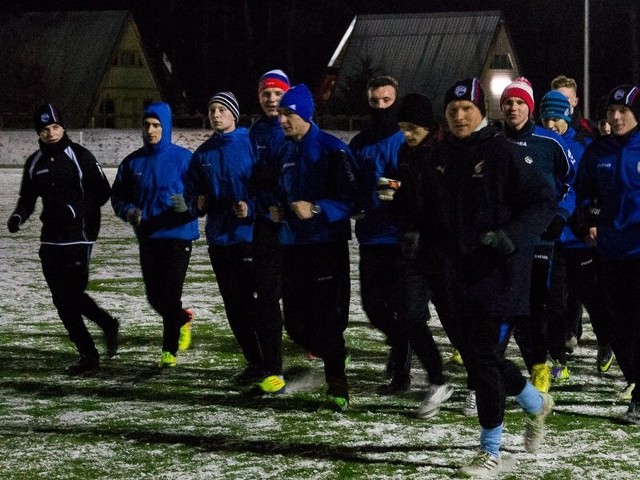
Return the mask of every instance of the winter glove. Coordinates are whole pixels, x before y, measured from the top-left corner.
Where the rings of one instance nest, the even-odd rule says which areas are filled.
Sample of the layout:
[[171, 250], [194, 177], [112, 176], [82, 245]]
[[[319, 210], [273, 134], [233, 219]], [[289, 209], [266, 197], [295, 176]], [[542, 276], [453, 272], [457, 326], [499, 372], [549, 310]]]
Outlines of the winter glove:
[[558, 240], [566, 224], [566, 220], [563, 216], [558, 214], [554, 218], [547, 228], [541, 235], [541, 239], [547, 241], [554, 241]]
[[134, 226], [138, 226], [140, 224], [142, 217], [142, 213], [140, 209], [136, 208], [131, 208], [126, 214], [126, 221], [130, 223], [130, 224]]
[[417, 256], [419, 248], [420, 242], [420, 233], [415, 231], [409, 231], [404, 234], [400, 244], [400, 248], [401, 252], [403, 258], [407, 260], [414, 260]]
[[172, 206], [173, 204], [173, 210], [177, 213], [183, 213], [187, 211], [188, 209], [186, 202], [182, 194], [175, 194], [171, 196]]
[[400, 187], [402, 185], [400, 181], [383, 177], [379, 177], [377, 181], [377, 193], [380, 200], [385, 201], [392, 201], [396, 192]]
[[511, 240], [504, 231], [500, 230], [490, 231], [483, 234], [480, 238], [480, 242], [481, 244], [490, 248], [499, 255], [504, 257], [512, 254], [515, 250], [515, 246]]
[[20, 228], [19, 229], [21, 222], [21, 218], [18, 214], [13, 214], [9, 219], [8, 218], [7, 227], [10, 233], [16, 233]]

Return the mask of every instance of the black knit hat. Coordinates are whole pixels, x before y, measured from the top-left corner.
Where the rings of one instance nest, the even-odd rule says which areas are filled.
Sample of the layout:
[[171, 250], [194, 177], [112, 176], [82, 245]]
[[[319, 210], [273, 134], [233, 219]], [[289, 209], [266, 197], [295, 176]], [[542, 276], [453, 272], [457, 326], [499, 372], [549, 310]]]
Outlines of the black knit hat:
[[35, 132], [39, 134], [42, 129], [47, 126], [53, 124], [57, 124], [64, 128], [63, 118], [61, 113], [55, 105], [50, 103], [40, 106], [34, 113], [33, 119]]
[[478, 78], [466, 78], [466, 79], [458, 81], [451, 86], [445, 93], [444, 108], [452, 101], [461, 100], [468, 100], [475, 104], [484, 117], [486, 114], [486, 109], [483, 89]]
[[628, 107], [634, 113], [636, 120], [640, 121], [640, 88], [634, 85], [626, 84], [614, 88], [610, 93], [607, 99], [607, 108], [611, 105], [619, 105]]
[[401, 99], [399, 108], [397, 114], [397, 122], [406, 122], [425, 127], [431, 130], [435, 128], [436, 124], [430, 99], [422, 94], [416, 93], [410, 93]]

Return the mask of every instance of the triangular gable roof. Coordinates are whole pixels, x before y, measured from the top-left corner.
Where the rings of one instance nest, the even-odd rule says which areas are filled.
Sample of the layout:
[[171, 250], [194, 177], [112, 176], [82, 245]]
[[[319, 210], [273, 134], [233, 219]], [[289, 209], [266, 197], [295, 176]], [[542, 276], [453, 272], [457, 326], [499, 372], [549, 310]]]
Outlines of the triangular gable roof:
[[457, 80], [468, 77], [481, 75], [487, 55], [501, 23], [501, 13], [497, 11], [481, 12], [456, 12], [413, 14], [366, 15], [355, 17], [351, 31], [335, 53], [329, 66], [339, 70], [335, 93], [346, 84], [346, 79], [357, 75], [363, 63], [368, 61], [383, 74], [391, 75], [399, 81], [400, 93], [419, 92], [430, 96], [436, 112], [442, 112], [444, 92]]
[[[0, 48], [3, 60], [14, 58], [37, 67], [43, 76], [42, 82], [46, 87], [39, 101], [51, 100], [56, 102], [64, 112], [88, 113], [101, 82], [110, 64], [113, 53], [129, 20], [129, 13], [125, 11], [73, 11], [71, 12], [34, 12], [0, 15]], [[73, 123], [82, 123], [84, 119], [77, 118]], [[5, 64], [2, 68], [12, 68]]]

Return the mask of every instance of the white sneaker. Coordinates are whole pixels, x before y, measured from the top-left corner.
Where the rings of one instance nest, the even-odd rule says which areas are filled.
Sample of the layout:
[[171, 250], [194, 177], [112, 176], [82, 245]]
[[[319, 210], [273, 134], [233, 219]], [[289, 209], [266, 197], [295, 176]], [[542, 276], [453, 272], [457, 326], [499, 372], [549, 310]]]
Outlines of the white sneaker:
[[476, 399], [476, 390], [468, 390], [468, 392], [465, 401], [465, 405], [462, 413], [466, 416], [476, 416], [478, 415]]
[[428, 390], [424, 400], [422, 402], [416, 413], [417, 417], [422, 418], [430, 418], [438, 414], [442, 403], [448, 400], [451, 396], [454, 388], [447, 384], [441, 385], [431, 385]]
[[493, 476], [501, 472], [505, 472], [515, 466], [515, 459], [512, 457], [508, 457], [504, 459], [501, 457], [493, 457], [490, 453], [483, 451], [479, 451], [470, 463], [462, 467], [458, 472], [461, 476], [479, 478]]

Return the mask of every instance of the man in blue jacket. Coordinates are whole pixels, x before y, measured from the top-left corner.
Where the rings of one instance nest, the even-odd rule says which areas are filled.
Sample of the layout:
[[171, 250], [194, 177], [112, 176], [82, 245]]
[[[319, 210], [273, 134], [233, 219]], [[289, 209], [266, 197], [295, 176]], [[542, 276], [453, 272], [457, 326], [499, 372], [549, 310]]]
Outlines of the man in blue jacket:
[[184, 179], [191, 155], [191, 151], [172, 143], [172, 119], [170, 106], [165, 103], [151, 103], [144, 111], [142, 118], [143, 146], [126, 157], [120, 164], [112, 188], [112, 206], [116, 215], [132, 225], [139, 242], [140, 261], [148, 302], [163, 318], [163, 342], [161, 359], [159, 363], [160, 368], [175, 367], [177, 351], [188, 348], [191, 341], [191, 322], [193, 311], [183, 308], [182, 301], [183, 285], [190, 259], [192, 243], [199, 235], [197, 218], [190, 214], [184, 200]]
[[531, 376], [532, 383], [541, 391], [548, 392], [551, 384], [551, 369], [546, 363], [549, 350], [549, 330], [554, 328], [548, 315], [549, 291], [554, 288], [562, 288], [562, 281], [554, 267], [552, 260], [555, 240], [559, 237], [574, 207], [565, 195], [575, 175], [574, 159], [564, 140], [556, 133], [534, 124], [532, 118], [535, 106], [531, 84], [526, 78], [520, 77], [506, 87], [501, 95], [500, 104], [504, 117], [504, 127], [500, 133], [508, 142], [508, 146], [541, 172], [555, 193], [557, 204], [556, 215], [536, 243], [531, 285], [531, 315], [520, 319], [515, 329], [515, 337]]
[[601, 260], [600, 271], [605, 297], [611, 306], [614, 350], [620, 366], [625, 364], [630, 372], [628, 380], [632, 389], [629, 407], [622, 419], [629, 423], [640, 424], [640, 131], [638, 124], [640, 117], [640, 88], [635, 85], [622, 85], [613, 89], [607, 98], [607, 121], [611, 127], [611, 135], [600, 137], [587, 148], [582, 159], [575, 185], [577, 204], [593, 207], [585, 220], [582, 236], [589, 245], [595, 245]]
[[255, 162], [247, 128], [236, 126], [240, 115], [239, 105], [233, 93], [227, 90], [215, 94], [208, 103], [208, 116], [214, 132], [194, 153], [190, 164], [185, 196], [192, 212], [206, 216], [205, 230], [210, 260], [224, 304], [228, 321], [248, 365], [233, 378], [239, 385], [250, 385], [268, 379], [275, 391], [284, 392], [284, 380], [273, 372], [266, 371], [257, 328], [258, 309], [255, 268], [252, 247], [255, 210], [255, 203], [251, 197], [250, 181]]
[[337, 138], [320, 130], [312, 121], [314, 106], [312, 95], [303, 83], [284, 93], [278, 110], [281, 125], [287, 138], [281, 151], [280, 160], [281, 174], [280, 183], [283, 194], [278, 204], [272, 206], [272, 220], [281, 221], [280, 238], [283, 245], [283, 304], [286, 330], [292, 339], [310, 352], [322, 358], [324, 362], [325, 377], [328, 385], [326, 407], [340, 412], [348, 406], [349, 394], [345, 370], [347, 358], [344, 335], [348, 320], [350, 281], [348, 241], [351, 237], [350, 222], [355, 194], [355, 177], [353, 171], [353, 158], [347, 146]]
[[265, 369], [268, 373], [263, 381], [259, 382], [259, 388], [266, 393], [279, 393], [284, 386], [281, 380], [282, 374], [282, 339], [283, 319], [280, 305], [282, 286], [282, 248], [278, 238], [279, 224], [271, 221], [269, 208], [273, 202], [277, 201], [279, 188], [278, 184], [279, 170], [277, 154], [284, 141], [284, 132], [279, 122], [277, 109], [281, 98], [290, 87], [287, 75], [282, 70], [276, 69], [263, 73], [258, 82], [258, 97], [262, 113], [258, 119], [250, 126], [249, 135], [256, 159], [251, 178], [251, 187], [256, 199], [256, 208], [253, 239], [253, 254], [256, 277], [257, 298], [259, 309], [259, 320], [255, 323], [260, 337]]
[[387, 344], [391, 347], [386, 372], [391, 378], [391, 383], [380, 387], [378, 392], [382, 394], [397, 394], [406, 392], [410, 388], [411, 352], [407, 335], [400, 327], [402, 311], [401, 307], [402, 261], [400, 250], [400, 239], [403, 233], [399, 216], [390, 203], [380, 200], [378, 193], [380, 179], [395, 179], [399, 178], [398, 153], [405, 137], [398, 127], [396, 119], [398, 88], [397, 80], [388, 76], [380, 76], [370, 80], [367, 85], [367, 97], [370, 109], [371, 126], [357, 134], [348, 144], [354, 156], [358, 173], [359, 193], [362, 211], [356, 217], [355, 232], [359, 245], [360, 260], [359, 264], [360, 288], [362, 307], [372, 325], [381, 331], [386, 337]]

